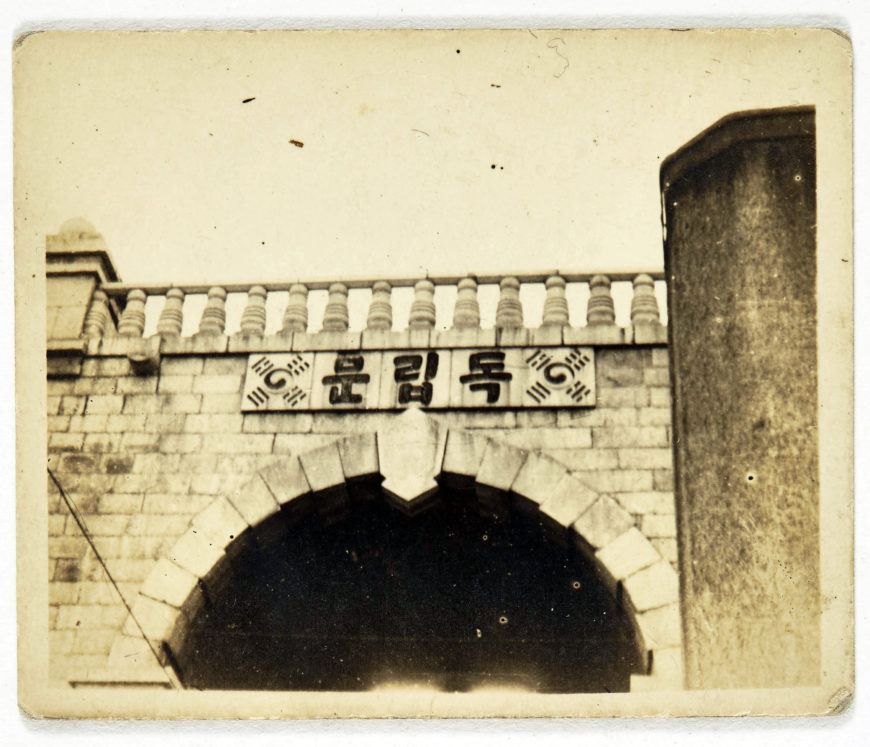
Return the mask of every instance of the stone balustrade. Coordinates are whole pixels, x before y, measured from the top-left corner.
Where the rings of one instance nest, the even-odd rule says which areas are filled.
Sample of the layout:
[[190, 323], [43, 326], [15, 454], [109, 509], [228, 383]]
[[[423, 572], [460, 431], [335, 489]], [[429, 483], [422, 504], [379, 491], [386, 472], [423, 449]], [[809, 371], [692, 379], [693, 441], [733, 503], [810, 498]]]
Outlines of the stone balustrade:
[[[664, 288], [663, 272], [648, 272], [515, 274], [506, 276], [370, 279], [203, 286], [138, 285], [116, 282], [104, 283], [94, 295], [82, 336], [91, 339], [160, 337], [166, 345], [212, 349], [217, 341], [231, 338], [236, 351], [267, 349], [283, 338], [283, 348], [299, 349], [328, 343], [340, 347], [401, 346], [424, 347], [437, 341], [429, 335], [441, 335], [440, 344], [653, 344], [667, 341], [656, 291]], [[115, 327], [107, 310], [112, 303], [121, 311]], [[233, 304], [236, 312], [232, 328], [228, 328], [229, 306]], [[452, 309], [446, 309], [443, 300], [453, 294]], [[319, 294], [321, 303], [311, 302]]]

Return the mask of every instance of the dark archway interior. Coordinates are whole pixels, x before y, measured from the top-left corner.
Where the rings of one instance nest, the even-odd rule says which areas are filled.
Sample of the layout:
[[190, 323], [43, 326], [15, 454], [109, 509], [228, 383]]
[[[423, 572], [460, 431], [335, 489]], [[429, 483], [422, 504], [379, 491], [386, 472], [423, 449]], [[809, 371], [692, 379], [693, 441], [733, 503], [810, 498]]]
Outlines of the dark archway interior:
[[540, 692], [627, 692], [631, 673], [639, 664], [630, 622], [598, 580], [591, 565], [575, 547], [550, 540], [538, 520], [518, 511], [481, 512], [475, 493], [441, 487], [436, 504], [415, 516], [406, 516], [372, 491], [367, 501], [360, 490], [339, 520], [314, 514], [293, 523], [268, 548], [250, 542], [233, 563], [232, 580], [195, 615], [175, 662], [186, 687], [287, 690], [362, 690], [391, 685], [421, 685], [449, 691], [465, 691], [484, 686], [513, 686]]

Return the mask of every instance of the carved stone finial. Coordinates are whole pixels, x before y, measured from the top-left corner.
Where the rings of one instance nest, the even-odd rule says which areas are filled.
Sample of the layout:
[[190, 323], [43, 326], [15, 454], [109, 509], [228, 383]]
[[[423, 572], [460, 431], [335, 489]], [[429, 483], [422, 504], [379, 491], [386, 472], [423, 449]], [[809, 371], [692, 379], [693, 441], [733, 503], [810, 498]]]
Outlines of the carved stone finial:
[[240, 334], [247, 336], [263, 337], [266, 324], [266, 311], [265, 306], [267, 295], [266, 289], [260, 285], [255, 285], [249, 289], [248, 296], [248, 301], [241, 318], [240, 325]]
[[178, 288], [172, 288], [167, 291], [165, 298], [165, 303], [158, 320], [157, 329], [157, 333], [165, 337], [171, 337], [180, 336], [182, 331], [183, 317], [182, 307], [183, 307], [184, 294], [182, 290]]
[[283, 318], [282, 333], [298, 332], [303, 333], [307, 331], [308, 325], [308, 311], [307, 306], [308, 290], [306, 286], [301, 284], [293, 284], [289, 290], [289, 296], [288, 303]]
[[348, 300], [348, 289], [343, 283], [334, 283], [330, 285], [328, 292], [328, 300], [324, 312], [322, 330], [329, 332], [343, 332], [348, 330], [349, 323]]
[[220, 335], [224, 334], [226, 319], [225, 305], [227, 294], [223, 288], [219, 287], [213, 287], [208, 290], [207, 303], [202, 313], [199, 328], [199, 334], [206, 335]]
[[565, 326], [569, 324], [569, 313], [567, 301], [565, 296], [566, 282], [562, 277], [556, 275], [548, 278], [545, 283], [546, 291], [546, 297], [543, 310], [542, 326]]
[[144, 331], [145, 321], [145, 314], [144, 310], [146, 298], [144, 291], [137, 289], [128, 292], [125, 308], [121, 315], [118, 326], [118, 334], [124, 336], [141, 337]]
[[409, 324], [409, 329], [434, 329], [436, 318], [436, 311], [434, 301], [434, 285], [431, 281], [423, 279], [417, 282], [414, 287], [414, 299], [410, 307]]
[[497, 305], [496, 316], [496, 327], [503, 328], [518, 328], [523, 326], [523, 313], [522, 306], [519, 296], [520, 283], [516, 277], [504, 277], [500, 283], [500, 297]]
[[381, 330], [388, 331], [392, 329], [392, 319], [391, 288], [390, 284], [385, 281], [376, 281], [372, 288], [372, 298], [367, 317], [367, 329], [372, 330]]
[[104, 333], [110, 317], [108, 306], [108, 298], [104, 291], [100, 290], [96, 290], [93, 294], [91, 304], [84, 321], [83, 332], [83, 337], [102, 337]]
[[590, 294], [587, 309], [587, 325], [611, 324], [615, 322], [614, 302], [611, 293], [611, 280], [605, 275], [596, 275], [589, 282]]
[[480, 312], [477, 292], [478, 286], [476, 281], [471, 278], [462, 278], [457, 285], [457, 295], [454, 309], [453, 328], [480, 328]]
[[653, 278], [646, 274], [640, 274], [633, 281], [634, 292], [631, 304], [631, 320], [633, 324], [644, 323], [659, 323], [660, 319], [658, 303], [655, 294], [655, 287]]

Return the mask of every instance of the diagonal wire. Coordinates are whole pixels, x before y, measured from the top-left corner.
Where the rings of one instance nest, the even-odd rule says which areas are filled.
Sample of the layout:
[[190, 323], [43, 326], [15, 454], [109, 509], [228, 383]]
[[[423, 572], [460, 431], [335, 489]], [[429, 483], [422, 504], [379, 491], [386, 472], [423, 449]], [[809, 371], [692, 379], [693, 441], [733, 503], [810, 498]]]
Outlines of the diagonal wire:
[[[47, 471], [62, 497], [69, 511], [99, 562], [105, 574], [139, 631], [162, 670], [166, 673], [165, 669], [156, 650], [140, 624], [109, 570], [105, 561], [97, 549], [93, 540], [87, 529], [78, 509], [50, 468], [47, 467]], [[167, 679], [174, 690], [176, 685], [171, 677], [167, 674]]]

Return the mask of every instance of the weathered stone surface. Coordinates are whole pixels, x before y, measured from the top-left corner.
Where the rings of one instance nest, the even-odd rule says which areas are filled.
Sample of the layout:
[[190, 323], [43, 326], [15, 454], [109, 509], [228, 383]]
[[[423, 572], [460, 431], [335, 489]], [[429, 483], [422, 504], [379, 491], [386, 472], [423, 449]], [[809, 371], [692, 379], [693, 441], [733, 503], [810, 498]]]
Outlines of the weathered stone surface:
[[594, 551], [603, 548], [615, 539], [634, 526], [633, 518], [608, 496], [601, 496], [574, 522], [573, 529]]
[[255, 474], [253, 478], [249, 481], [235, 494], [228, 499], [233, 506], [249, 526], [255, 527], [272, 514], [281, 508], [264, 481], [259, 474]]
[[202, 534], [206, 539], [222, 549], [226, 548], [233, 540], [241, 535], [249, 526], [229, 500], [222, 496], [217, 498], [207, 507], [198, 513], [191, 521], [191, 527]]
[[640, 631], [646, 646], [649, 650], [681, 646], [681, 631], [680, 612], [678, 604], [671, 604], [636, 615], [635, 622]]
[[557, 485], [548, 499], [541, 504], [540, 509], [541, 513], [548, 517], [558, 525], [567, 528], [598, 498], [597, 494], [571, 475], [566, 475]]
[[202, 532], [190, 527], [177, 541], [167, 555], [168, 559], [199, 577], [203, 579], [224, 555], [223, 546], [209, 539]]
[[337, 443], [332, 443], [300, 454], [299, 459], [307, 480], [313, 492], [317, 492], [343, 484], [345, 480]]
[[472, 478], [477, 476], [488, 440], [482, 435], [454, 428], [448, 431], [443, 463], [443, 472]]
[[338, 441], [338, 448], [344, 474], [346, 479], [351, 479], [378, 474], [379, 470], [378, 452], [376, 435], [372, 433], [367, 434], [357, 434]]
[[177, 608], [181, 608], [192, 592], [198, 589], [199, 577], [187, 570], [165, 558], [161, 558], [144, 582], [141, 591], [143, 595]]
[[522, 449], [498, 442], [493, 440], [489, 440], [484, 451], [484, 455], [476, 479], [478, 484], [491, 488], [504, 491], [510, 490], [513, 482], [528, 456], [528, 452]]
[[416, 407], [405, 411], [389, 423], [378, 430], [377, 437], [378, 455], [381, 473], [384, 477], [383, 489], [392, 495], [410, 504], [427, 496], [437, 489], [436, 477], [441, 473], [446, 443], [447, 429]]
[[617, 582], [621, 581], [642, 569], [661, 561], [661, 556], [637, 528], [633, 527], [614, 539], [596, 553], [600, 566], [606, 573], [605, 580], [611, 588], [615, 590]]
[[638, 613], [659, 607], [678, 602], [679, 596], [678, 578], [672, 566], [663, 559], [629, 576], [623, 581], [626, 597], [630, 602], [633, 610]]
[[511, 491], [536, 504], [540, 505], [549, 499], [555, 492], [558, 485], [568, 475], [565, 467], [554, 460], [537, 452], [531, 452], [516, 475], [511, 487]]

